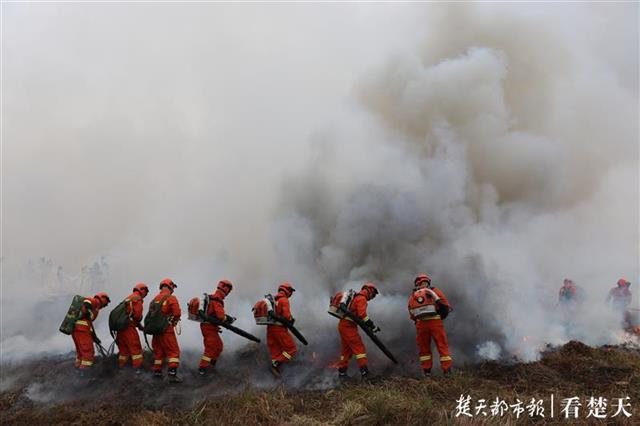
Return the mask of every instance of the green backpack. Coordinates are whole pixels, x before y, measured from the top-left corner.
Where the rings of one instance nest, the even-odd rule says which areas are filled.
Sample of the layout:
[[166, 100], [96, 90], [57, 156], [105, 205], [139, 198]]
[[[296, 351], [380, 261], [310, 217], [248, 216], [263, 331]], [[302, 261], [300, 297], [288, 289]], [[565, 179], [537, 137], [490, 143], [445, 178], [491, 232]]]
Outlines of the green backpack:
[[110, 312], [109, 319], [109, 328], [112, 333], [118, 331], [122, 331], [128, 327], [131, 319], [131, 312], [127, 312], [127, 306], [131, 306], [132, 310], [132, 303], [140, 299], [139, 295], [138, 298], [128, 299], [128, 298], [124, 300], [119, 304]]
[[71, 304], [65, 317], [62, 323], [59, 328], [59, 331], [67, 335], [71, 335], [75, 328], [75, 324], [77, 320], [79, 320], [82, 315], [82, 309], [83, 303], [86, 298], [80, 295], [75, 295], [72, 300]]
[[151, 335], [159, 335], [163, 334], [169, 325], [169, 320], [161, 311], [163, 303], [172, 295], [168, 294], [158, 301], [152, 301], [148, 311], [144, 319], [144, 333]]

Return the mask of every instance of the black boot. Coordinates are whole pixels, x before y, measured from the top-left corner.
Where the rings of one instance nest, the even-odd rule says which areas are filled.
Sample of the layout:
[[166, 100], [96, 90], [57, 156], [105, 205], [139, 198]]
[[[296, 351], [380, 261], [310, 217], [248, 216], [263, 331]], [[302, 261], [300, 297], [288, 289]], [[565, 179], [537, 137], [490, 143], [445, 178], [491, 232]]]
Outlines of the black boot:
[[271, 373], [273, 374], [275, 378], [279, 378], [281, 377], [280, 364], [281, 366], [280, 362], [276, 361], [272, 361], [272, 364], [270, 368]]
[[369, 376], [369, 371], [367, 366], [362, 366], [364, 367], [360, 367], [360, 372], [362, 380], [363, 379], [367, 379]]
[[347, 369], [346, 367], [342, 367], [338, 369], [339, 377], [340, 378], [346, 378], [347, 376]]
[[431, 376], [431, 369], [423, 369], [423, 376], [426, 378], [430, 378]]
[[444, 377], [451, 378], [452, 376], [452, 369], [450, 368], [446, 370], [443, 373]]
[[163, 374], [161, 370], [157, 370], [159, 371], [154, 371], [153, 377], [156, 379], [161, 379], [163, 378]]
[[207, 368], [205, 367], [200, 367], [198, 370], [198, 372], [199, 376], [203, 377], [205, 376], [207, 372]]
[[172, 383], [181, 383], [182, 381], [182, 379], [177, 376], [177, 367], [171, 367], [173, 368], [169, 368], [168, 371], [169, 381]]

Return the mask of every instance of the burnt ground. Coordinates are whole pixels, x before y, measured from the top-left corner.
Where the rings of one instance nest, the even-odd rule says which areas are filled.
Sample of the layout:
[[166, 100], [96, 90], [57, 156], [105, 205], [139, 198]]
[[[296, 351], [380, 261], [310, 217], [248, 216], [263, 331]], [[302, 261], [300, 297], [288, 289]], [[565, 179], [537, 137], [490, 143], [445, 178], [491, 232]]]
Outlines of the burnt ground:
[[[240, 354], [234, 364], [224, 364], [214, 373], [203, 379], [187, 368], [182, 368], [183, 384], [172, 384], [152, 378], [149, 372], [136, 376], [131, 370], [117, 371], [114, 357], [97, 362], [91, 377], [77, 377], [72, 368], [73, 355], [34, 360], [17, 365], [3, 364], [0, 410], [2, 424], [98, 424], [102, 425], [281, 424], [485, 424], [564, 423], [558, 400], [578, 395], [583, 406], [576, 424], [602, 423], [621, 424], [640, 424], [640, 349], [628, 346], [592, 348], [578, 342], [571, 342], [561, 347], [547, 349], [540, 361], [531, 363], [489, 362], [459, 368], [453, 378], [435, 376], [430, 379], [419, 378], [415, 366], [407, 370], [414, 376], [402, 376], [393, 370], [366, 382], [353, 378], [343, 382], [337, 381], [333, 368], [308, 360], [299, 361], [287, 370], [283, 381], [275, 381], [265, 370], [261, 353], [250, 351]], [[546, 405], [546, 417], [530, 417], [525, 413], [518, 420], [511, 410], [501, 417], [491, 415], [487, 408], [487, 416], [455, 417], [456, 401], [462, 395], [470, 395], [473, 408], [481, 397], [491, 402], [498, 396], [513, 405], [517, 399], [527, 402], [532, 398], [543, 399]], [[592, 396], [608, 398], [610, 406], [618, 398], [630, 396], [632, 418], [619, 416], [602, 420], [587, 417], [587, 399]], [[556, 401], [554, 418], [550, 420], [549, 403], [552, 393]], [[145, 368], [149, 367], [151, 359], [145, 359]], [[609, 406], [608, 416], [615, 411]]]

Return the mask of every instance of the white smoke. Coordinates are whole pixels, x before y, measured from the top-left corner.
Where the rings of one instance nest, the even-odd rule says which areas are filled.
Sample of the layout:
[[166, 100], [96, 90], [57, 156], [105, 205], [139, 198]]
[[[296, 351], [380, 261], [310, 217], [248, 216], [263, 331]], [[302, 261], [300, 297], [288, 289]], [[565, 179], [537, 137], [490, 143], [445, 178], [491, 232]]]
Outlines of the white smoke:
[[[63, 6], [3, 4], [3, 176], [2, 357], [63, 350], [54, 336], [68, 302], [66, 293], [44, 319], [31, 314], [39, 306], [54, 304], [44, 282], [31, 279], [24, 266], [29, 259], [50, 258], [64, 269], [66, 282], [82, 282], [82, 269], [104, 256], [110, 267], [107, 290], [115, 301], [126, 296], [138, 280], [154, 286], [165, 276], [175, 279], [182, 304], [228, 277], [237, 284], [226, 305], [242, 327], [263, 333], [251, 324], [250, 305], [285, 279], [299, 288], [291, 302], [301, 328], [320, 349], [337, 345], [335, 321], [325, 313], [330, 294], [373, 279], [384, 294], [371, 303], [371, 315], [383, 328], [383, 338], [414, 356], [413, 328], [405, 305], [415, 274], [427, 271], [455, 307], [446, 324], [456, 360], [473, 359], [478, 345], [498, 344], [502, 352], [532, 359], [541, 345], [579, 338], [590, 344], [614, 343], [620, 319], [601, 302], [620, 275], [638, 284], [638, 29], [636, 4], [507, 5], [503, 4], [407, 5], [192, 5], [72, 4]], [[570, 276], [590, 294], [584, 311], [570, 328], [556, 316], [557, 287]], [[186, 348], [200, 349], [199, 327], [187, 322], [180, 340]], [[239, 337], [224, 336], [230, 350], [245, 344]]]

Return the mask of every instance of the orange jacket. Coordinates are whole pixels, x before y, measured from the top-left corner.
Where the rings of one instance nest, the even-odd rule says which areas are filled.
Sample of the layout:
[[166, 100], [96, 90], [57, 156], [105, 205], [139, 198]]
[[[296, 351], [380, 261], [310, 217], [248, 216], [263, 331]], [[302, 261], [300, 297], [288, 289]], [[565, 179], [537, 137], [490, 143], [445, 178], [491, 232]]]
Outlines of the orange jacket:
[[166, 288], [163, 288], [158, 295], [154, 297], [153, 301], [161, 301], [166, 295], [170, 295], [163, 304], [161, 308], [161, 313], [172, 318], [171, 323], [175, 324], [180, 320], [181, 312], [178, 300], [175, 296], [171, 294], [170, 290]]
[[[439, 289], [434, 287], [422, 287], [413, 292], [408, 301], [408, 308], [411, 320], [417, 320], [416, 316], [411, 312], [424, 307], [428, 311], [432, 306], [435, 314], [436, 299], [433, 295], [433, 292], [439, 299], [439, 303], [451, 309], [451, 306], [443, 292]], [[436, 313], [434, 316], [439, 317]]]
[[81, 314], [80, 319], [77, 320], [75, 324], [75, 330], [80, 331], [90, 331], [92, 322], [96, 320], [100, 309], [101, 309], [101, 303], [99, 299], [92, 297], [88, 297], [83, 300], [83, 305], [81, 308]]
[[290, 304], [289, 300], [286, 295], [282, 292], [278, 292], [274, 298], [275, 302], [275, 314], [284, 318], [288, 320], [292, 319], [290, 308]]
[[348, 307], [350, 311], [351, 311], [358, 317], [365, 321], [369, 320], [367, 313], [368, 302], [365, 291], [361, 290], [355, 294], [351, 302]]
[[222, 321], [225, 319], [226, 315], [224, 308], [224, 300], [225, 296], [223, 292], [217, 289], [214, 293], [209, 295], [209, 301], [206, 314], [209, 316], [214, 317]]
[[128, 296], [125, 300], [128, 302], [126, 308], [127, 311], [130, 315], [132, 325], [136, 325], [139, 324], [143, 317], [143, 298], [139, 293], [135, 292]]

